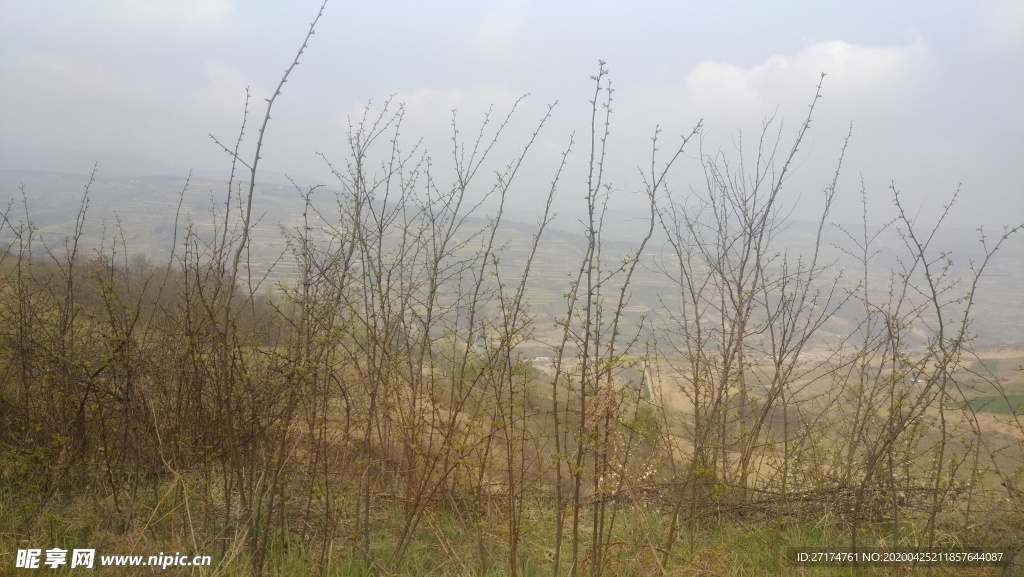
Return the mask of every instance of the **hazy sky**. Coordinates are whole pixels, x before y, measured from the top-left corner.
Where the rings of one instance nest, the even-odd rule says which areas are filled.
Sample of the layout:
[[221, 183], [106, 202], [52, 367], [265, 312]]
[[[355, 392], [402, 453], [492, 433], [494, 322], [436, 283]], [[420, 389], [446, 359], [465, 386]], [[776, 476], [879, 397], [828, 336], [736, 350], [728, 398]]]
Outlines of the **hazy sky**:
[[[422, 136], [436, 166], [450, 166], [451, 110], [457, 109], [462, 135], [474, 133], [489, 103], [503, 115], [518, 95], [529, 93], [499, 151], [503, 160], [525, 143], [547, 104], [559, 100], [554, 119], [545, 129], [514, 193], [528, 205], [544, 194], [556, 157], [575, 129], [578, 141], [560, 202], [569, 205], [581, 196], [592, 81], [599, 58], [606, 61], [615, 88], [608, 178], [624, 203], [636, 202], [641, 183], [636, 166], [650, 164], [650, 137], [657, 123], [663, 128], [662, 152], [704, 118], [706, 152], [721, 149], [734, 156], [740, 130], [749, 155], [764, 118], [778, 112], [787, 153], [822, 71], [828, 73], [810, 135], [798, 156], [800, 171], [789, 189], [798, 218], [813, 214], [851, 122], [854, 130], [840, 185], [841, 202], [832, 220], [855, 222], [862, 176], [878, 219], [891, 210], [886, 187], [894, 180], [914, 209], [927, 216], [963, 183], [955, 224], [1007, 224], [1024, 221], [1024, 3], [1018, 0], [955, 2], [650, 2], [568, 1], [452, 2], [331, 0], [303, 59], [275, 107], [264, 156], [264, 168], [330, 183], [320, 152], [342, 163], [349, 116], [392, 95], [408, 109], [402, 137], [410, 143]], [[227, 170], [227, 159], [206, 135], [232, 141], [237, 134], [246, 86], [251, 86], [256, 114], [292, 58], [320, 4], [316, 1], [196, 0], [91, 0], [87, 2], [0, 0], [0, 142], [6, 147], [48, 147], [96, 152], [127, 151], [158, 159], [183, 169]], [[696, 185], [696, 146], [672, 184], [680, 191]]]

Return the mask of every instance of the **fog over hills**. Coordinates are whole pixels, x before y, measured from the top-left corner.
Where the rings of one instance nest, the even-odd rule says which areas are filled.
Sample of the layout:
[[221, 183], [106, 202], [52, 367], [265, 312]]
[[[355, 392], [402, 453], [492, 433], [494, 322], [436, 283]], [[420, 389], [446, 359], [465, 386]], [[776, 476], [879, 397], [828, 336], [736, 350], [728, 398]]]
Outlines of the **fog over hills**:
[[[183, 195], [187, 173], [167, 176], [108, 176], [101, 170], [90, 188], [86, 222], [81, 246], [88, 251], [126, 246], [129, 255], [144, 254], [155, 262], [167, 261], [177, 226], [178, 240], [190, 220], [200, 234], [212, 232], [211, 206], [222, 214], [227, 187], [223, 179], [194, 175]], [[52, 248], [63, 247], [64, 238], [72, 231], [88, 179], [88, 175], [32, 170], [0, 170], [0, 195], [12, 223], [25, 220], [25, 202], [37, 231], [34, 238]], [[979, 347], [1024, 345], [1024, 299], [1019, 288], [1024, 284], [1024, 238], [1017, 237], [1006, 243], [989, 264], [979, 286], [974, 311]], [[565, 287], [584, 250], [583, 222], [586, 213], [562, 200], [558, 216], [546, 231], [531, 277], [531, 307], [541, 325], [552, 323], [555, 316], [563, 314]], [[264, 287], [293, 282], [295, 271], [282, 230], [293, 230], [301, 224], [302, 200], [294, 185], [263, 182], [256, 186], [251, 264], [259, 277], [268, 272]], [[637, 316], [661, 309], [658, 301], [675, 287], [659, 270], [668, 266], [670, 249], [662, 232], [651, 239], [632, 287], [632, 301]], [[507, 208], [498, 237], [503, 247], [501, 266], [504, 278], [516, 278], [538, 224], [539, 209]], [[610, 211], [601, 240], [610, 263], [632, 252], [647, 230], [648, 209], [639, 204], [635, 209]], [[830, 224], [826, 226], [822, 254], [831, 267], [825, 276], [831, 279], [842, 272], [841, 288], [853, 289], [862, 274], [858, 262], [838, 247], [853, 248], [842, 228], [857, 236], [863, 233], [856, 223]], [[954, 274], [967, 275], [971, 262], [980, 262], [984, 255], [976, 229], [945, 228], [935, 237], [931, 250], [934, 258], [947, 254], [954, 262]], [[903, 240], [894, 228], [877, 237], [869, 282], [881, 298], [893, 271], [899, 271]], [[818, 224], [805, 221], [788, 221], [773, 241], [775, 250], [807, 255], [812, 251]], [[336, 190], [319, 188], [312, 199], [324, 219], [336, 217]], [[825, 338], [838, 337], [852, 326], [857, 312], [848, 306], [824, 331]], [[488, 221], [487, 205], [464, 222], [467, 231], [480, 230]], [[141, 158], [137, 170], [174, 169], [157, 161]], [[132, 163], [133, 155], [113, 156], [106, 161]], [[997, 231], [987, 230], [990, 239]], [[848, 215], [834, 215], [845, 220]]]
[[[82, 176], [90, 174], [94, 169], [105, 178], [136, 177], [169, 177], [184, 180], [190, 173], [194, 176], [212, 179], [223, 179], [229, 170], [224, 165], [215, 168], [207, 167], [185, 168], [133, 152], [107, 151], [100, 152], [42, 146], [13, 145], [0, 141], [0, 171], [15, 173], [32, 172], [58, 173]], [[288, 175], [271, 171], [261, 171], [261, 180], [275, 184], [290, 184], [289, 178], [302, 185], [312, 184], [310, 180], [300, 175]]]

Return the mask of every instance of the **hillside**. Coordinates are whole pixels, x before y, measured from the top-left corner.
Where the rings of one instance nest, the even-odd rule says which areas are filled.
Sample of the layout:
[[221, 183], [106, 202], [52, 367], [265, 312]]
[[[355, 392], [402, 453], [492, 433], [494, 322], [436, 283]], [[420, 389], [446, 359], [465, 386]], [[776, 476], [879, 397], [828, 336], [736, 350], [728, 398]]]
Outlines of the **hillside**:
[[[971, 574], [998, 574], [1019, 548], [1024, 438], [1019, 405], [1024, 397], [1020, 238], [1005, 243], [977, 278], [965, 262], [981, 263], [987, 255], [963, 230], [939, 231], [925, 252], [903, 242], [898, 228], [874, 230], [866, 269], [837, 227], [767, 220], [763, 246], [743, 226], [733, 233], [694, 219], [679, 229], [660, 224], [636, 259], [648, 225], [631, 213], [588, 228], [577, 214], [539, 226], [455, 208], [454, 195], [379, 203], [314, 191], [259, 184], [252, 200], [256, 223], [244, 245], [237, 200], [225, 209], [223, 182], [159, 177], [96, 178], [82, 203], [86, 176], [4, 171], [0, 183], [7, 198], [0, 293], [1, 532], [22, 545], [80, 546], [84, 539], [110, 553], [176, 549], [210, 556], [209, 574], [462, 574], [470, 572], [521, 574], [800, 574], [796, 554], [810, 547], [899, 552], [965, 549], [990, 556], [970, 565]], [[963, 297], [976, 280], [978, 289], [967, 317]], [[946, 563], [937, 574], [957, 574], [962, 565]], [[906, 565], [878, 566], [879, 575]]]
[[[85, 251], [109, 250], [116, 242], [131, 255], [145, 255], [155, 264], [166, 263], [175, 237], [175, 223], [180, 238], [191, 221], [200, 235], [212, 234], [211, 210], [222, 211], [227, 188], [222, 180], [194, 177], [185, 189], [185, 177], [159, 176], [106, 177], [100, 172], [89, 190], [88, 216], [80, 243]], [[979, 284], [977, 301], [972, 308], [972, 333], [977, 336], [976, 346], [991, 348], [1024, 346], [1024, 301], [1018, 288], [1024, 285], [1024, 239], [1015, 238], [1003, 245]], [[33, 221], [38, 228], [36, 242], [59, 247], [72, 232], [89, 175], [48, 172], [0, 170], [0, 203], [13, 203], [10, 219], [24, 219], [21, 186]], [[264, 289], [294, 282], [296, 271], [295, 258], [285, 247], [285, 231], [293, 231], [302, 224], [303, 195], [292, 185], [260, 183], [253, 204], [259, 222], [253, 231], [248, 263]], [[540, 245], [541, 255], [533, 265], [528, 300], [532, 312], [549, 321], [562, 312], [560, 300], [568, 273], [583, 254], [582, 213], [561, 214], [550, 224]], [[671, 296], [673, 282], [661, 271], [670, 255], [663, 232], [657, 231], [632, 284], [630, 314], [666, 315], [659, 299]], [[525, 261], [539, 215], [527, 209], [512, 209], [499, 226], [498, 238], [506, 274], [514, 276]], [[863, 276], [852, 256], [841, 251], [852, 244], [839, 227], [857, 232], [856, 223], [828, 223], [822, 249], [830, 277], [847, 270], [839, 286], [852, 290]], [[954, 262], [953, 276], [968, 275], [970, 263], [984, 258], [977, 230], [943, 228], [938, 231], [932, 246], [936, 254], [947, 254]], [[610, 253], [623, 255], [634, 249], [646, 227], [644, 210], [613, 212], [605, 224], [604, 243]], [[895, 227], [877, 237], [869, 281], [875, 286], [885, 285], [892, 270], [899, 268], [898, 256], [904, 245]], [[773, 242], [796, 255], [811, 255], [815, 246], [816, 222], [787, 222]], [[312, 199], [317, 210], [313, 225], [336, 216], [337, 191], [328, 187], [317, 190]], [[855, 320], [856, 311], [841, 309], [819, 336], [823, 342], [841, 338]], [[465, 221], [468, 228], [479, 229], [487, 225], [487, 206]]]

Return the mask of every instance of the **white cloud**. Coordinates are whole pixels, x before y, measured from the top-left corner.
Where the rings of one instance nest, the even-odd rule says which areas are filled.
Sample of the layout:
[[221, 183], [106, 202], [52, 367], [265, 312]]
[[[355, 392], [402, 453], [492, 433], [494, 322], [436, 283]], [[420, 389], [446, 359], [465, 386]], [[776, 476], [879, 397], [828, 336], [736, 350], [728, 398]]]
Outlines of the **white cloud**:
[[85, 56], [76, 56], [29, 50], [25, 50], [6, 60], [4, 68], [10, 82], [37, 93], [50, 94], [61, 100], [72, 99], [80, 103], [121, 101], [134, 102], [150, 99], [159, 93], [160, 80], [154, 72], [144, 68], [130, 67]]
[[[929, 51], [920, 37], [907, 46], [883, 47], [869, 47], [856, 45], [837, 40], [816, 44], [798, 55], [793, 62], [793, 68], [800, 73], [808, 73], [817, 70], [831, 72], [830, 84], [839, 92], [857, 95], [888, 89], [897, 85], [904, 84], [926, 65]], [[776, 72], [769, 68], [768, 73]]]
[[501, 4], [493, 10], [486, 13], [479, 21], [470, 36], [470, 48], [475, 56], [495, 65], [516, 60], [528, 21], [522, 5], [513, 2]]
[[[513, 104], [521, 96], [502, 86], [484, 85], [467, 88], [447, 88], [419, 87], [411, 90], [395, 92], [391, 97], [393, 108], [396, 112], [398, 105], [404, 105], [405, 111], [401, 132], [410, 137], [424, 137], [424, 143], [435, 157], [442, 154], [448, 154], [451, 149], [452, 115], [454, 110], [460, 141], [470, 144], [476, 136], [488, 110], [492, 109], [488, 135], [492, 133], [507, 115]], [[349, 122], [355, 127], [363, 117], [365, 104], [356, 104], [346, 112], [337, 114], [334, 120], [335, 128], [340, 131], [348, 130]], [[379, 115], [387, 94], [374, 99], [372, 110], [367, 116], [371, 121]], [[523, 118], [519, 118], [515, 125], [523, 124]]]
[[980, 47], [986, 51], [1009, 51], [1019, 55], [1024, 49], [1024, 2], [1008, 0], [991, 0], [987, 2], [980, 3], [982, 33], [979, 37]]
[[257, 105], [262, 102], [268, 96], [267, 91], [253, 85], [250, 77], [238, 69], [220, 61], [206, 61], [203, 65], [204, 72], [207, 82], [201, 87], [191, 92], [190, 97], [194, 107], [208, 114], [241, 114], [245, 101], [245, 88], [249, 86], [252, 97], [250, 104], [250, 113], [258, 112], [263, 108]]
[[206, 36], [226, 36], [236, 31], [240, 18], [235, 12], [233, 3], [228, 0], [176, 0], [172, 2], [157, 0], [123, 0], [116, 3], [114, 19], [123, 25], [148, 29], [157, 29], [169, 31], [188, 40], [194, 41]]
[[792, 57], [774, 55], [751, 67], [744, 67], [713, 61], [706, 61], [693, 68], [682, 81], [673, 86], [642, 88], [639, 96], [646, 108], [656, 112], [653, 117], [671, 118], [671, 110], [688, 110], [710, 119], [729, 119], [745, 123], [758, 120], [771, 113], [776, 107], [808, 102], [821, 72], [827, 72], [824, 91], [828, 96], [859, 107], [884, 102], [890, 104], [907, 103], [921, 88], [917, 85], [930, 69], [929, 50], [920, 37], [907, 45], [887, 47], [862, 46], [839, 40], [816, 43]]

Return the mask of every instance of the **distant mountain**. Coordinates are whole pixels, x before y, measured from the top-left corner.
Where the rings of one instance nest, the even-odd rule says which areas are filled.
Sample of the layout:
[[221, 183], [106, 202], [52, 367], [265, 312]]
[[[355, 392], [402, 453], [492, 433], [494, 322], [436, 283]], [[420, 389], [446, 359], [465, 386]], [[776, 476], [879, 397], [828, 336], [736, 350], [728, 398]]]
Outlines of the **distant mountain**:
[[[145, 254], [158, 263], [170, 258], [175, 237], [180, 241], [188, 225], [203, 238], [212, 236], [215, 222], [210, 211], [221, 215], [227, 194], [224, 173], [209, 178], [196, 173], [182, 196], [187, 170], [164, 176], [113, 176], [114, 160], [135, 161], [135, 170], [162, 170], [170, 166], [135, 155], [113, 156], [108, 170], [103, 162], [91, 188], [80, 248], [87, 253], [98, 250], [109, 252], [115, 244], [131, 254]], [[82, 161], [75, 169], [81, 173], [0, 169], [0, 211], [8, 210], [11, 226], [30, 217], [37, 228], [34, 240], [58, 251], [75, 228], [91, 163]], [[1019, 288], [1024, 282], [1024, 238], [1016, 237], [1004, 245], [988, 267], [978, 289], [973, 330], [983, 337], [978, 342], [986, 346], [1024, 343], [1024, 305]], [[256, 185], [253, 207], [256, 224], [251, 239], [251, 265], [259, 271], [274, 269], [267, 285], [292, 280], [296, 271], [282, 230], [293, 231], [302, 226], [303, 200], [291, 184], [274, 183], [269, 177]], [[535, 313], [557, 315], [568, 272], [578, 269], [586, 241], [583, 231], [586, 215], [577, 209], [563, 208], [546, 231], [532, 274], [542, 292], [535, 292]], [[506, 208], [496, 240], [502, 252], [503, 278], [516, 278], [518, 267], [525, 263], [541, 209]], [[610, 210], [601, 239], [605, 262], [613, 263], [636, 250], [639, 241], [647, 232], [649, 213], [641, 209]], [[647, 247], [643, 268], [633, 280], [634, 302], [655, 309], [659, 307], [659, 292], [671, 287], [673, 282], [656, 271], [673, 263], [670, 248], [658, 228]], [[929, 250], [934, 259], [946, 254], [957, 263], [947, 272], [954, 277], [970, 275], [970, 262], [978, 263], [985, 257], [976, 231], [947, 227], [932, 239]], [[902, 271], [906, 250], [898, 232], [892, 228], [874, 238], [869, 281], [882, 299], [893, 274]], [[825, 281], [843, 272], [839, 295], [858, 287], [860, 263], [835, 245], [851, 248], [849, 240], [839, 229], [827, 225], [819, 263], [826, 265]], [[771, 244], [775, 252], [787, 251], [787, 266], [795, 268], [797, 255], [812, 253], [818, 224], [791, 220], [778, 233]], [[336, 218], [335, 194], [329, 184], [315, 193], [314, 203], [320, 210], [315, 220]], [[496, 207], [484, 206], [465, 221], [459, 239], [488, 225]], [[941, 298], [951, 300], [970, 287], [963, 284]], [[775, 273], [783, 264], [782, 256], [770, 254]], [[0, 226], [0, 241], [11, 230]], [[832, 332], [837, 335], [848, 329], [837, 325]], [[941, 268], [946, 261], [938, 258], [932, 266]]]
[[[99, 176], [110, 178], [125, 177], [147, 177], [170, 176], [184, 179], [189, 173], [191, 168], [172, 165], [163, 161], [135, 153], [119, 151], [108, 151], [100, 152], [48, 147], [15, 145], [0, 141], [0, 170], [10, 171], [43, 172], [70, 174], [89, 174], [95, 166]], [[291, 175], [270, 171], [260, 171], [257, 181], [290, 186], [289, 176], [300, 186], [320, 184], [300, 175]], [[194, 176], [215, 179], [225, 179], [230, 172], [226, 163], [223, 168], [195, 167], [191, 169]]]
[[101, 173], [110, 176], [133, 176], [188, 175], [188, 170], [159, 160], [128, 152], [93, 152], [45, 147], [16, 146], [0, 142], [0, 170], [58, 172], [76, 174], [89, 174], [95, 165]]

